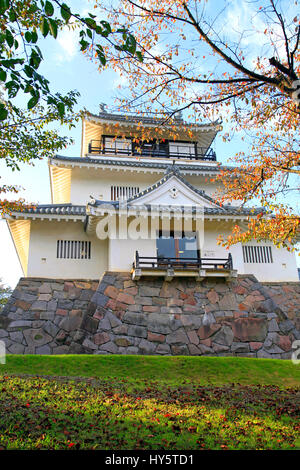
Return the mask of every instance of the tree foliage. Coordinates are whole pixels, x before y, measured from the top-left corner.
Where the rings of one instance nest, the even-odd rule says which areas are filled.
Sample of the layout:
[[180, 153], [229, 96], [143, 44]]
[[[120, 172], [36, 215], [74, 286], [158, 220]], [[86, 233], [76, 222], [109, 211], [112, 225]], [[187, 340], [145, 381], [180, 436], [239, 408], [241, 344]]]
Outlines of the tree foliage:
[[6, 304], [9, 298], [12, 293], [12, 289], [8, 286], [3, 284], [2, 279], [0, 279], [0, 312], [5, 304]]
[[[20, 162], [29, 162], [51, 155], [72, 141], [51, 130], [46, 125], [53, 123], [67, 124], [71, 128], [81, 115], [73, 111], [79, 94], [73, 90], [64, 95], [52, 91], [48, 79], [40, 73], [40, 66], [44, 59], [40, 48], [42, 40], [48, 36], [56, 39], [63, 28], [78, 29], [80, 38], [78, 46], [83, 52], [92, 47], [101, 66], [107, 64], [103, 46], [105, 42], [109, 48], [116, 48], [142, 60], [142, 54], [137, 50], [135, 40], [128, 28], [120, 27], [113, 31], [109, 23], [104, 20], [97, 21], [95, 14], [89, 13], [86, 17], [76, 13], [65, 3], [55, 0], [0, 0], [0, 77], [5, 95], [0, 101], [0, 158], [5, 160], [6, 164], [14, 170], [19, 169]], [[12, 203], [3, 199], [0, 204], [0, 213], [23, 207], [21, 199]], [[18, 187], [4, 185], [0, 186], [0, 193], [12, 192], [17, 193]], [[17, 98], [26, 98], [27, 110], [19, 108]]]
[[120, 99], [121, 108], [139, 113], [152, 113], [170, 123], [179, 111], [185, 111], [189, 119], [200, 121], [222, 116], [226, 130], [224, 139], [229, 141], [236, 131], [243, 131], [243, 138], [251, 144], [246, 154], [241, 152], [234, 157], [235, 168], [221, 171], [218, 178], [224, 185], [222, 192], [216, 196], [220, 203], [231, 200], [239, 201], [243, 205], [253, 200], [273, 216], [260, 213], [257, 218], [251, 217], [247, 226], [237, 226], [227, 240], [219, 240], [226, 246], [253, 238], [260, 240], [269, 239], [276, 245], [290, 248], [296, 242], [300, 224], [295, 205], [288, 203], [287, 198], [299, 191], [299, 125], [300, 55], [299, 51], [300, 35], [297, 2], [267, 0], [248, 2], [227, 2], [196, 0], [121, 0], [116, 7], [110, 10], [112, 24], [117, 28], [120, 22], [130, 25], [138, 46], [144, 56], [142, 64], [134, 57], [122, 56], [106, 49], [107, 57], [117, 70], [126, 77], [130, 95]]

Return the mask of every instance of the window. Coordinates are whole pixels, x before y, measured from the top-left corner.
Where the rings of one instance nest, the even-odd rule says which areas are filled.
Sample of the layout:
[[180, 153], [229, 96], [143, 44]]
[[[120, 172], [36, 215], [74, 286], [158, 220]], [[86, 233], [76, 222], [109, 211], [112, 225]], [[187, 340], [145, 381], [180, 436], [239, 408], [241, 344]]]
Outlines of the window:
[[84, 241], [62, 240], [57, 240], [57, 258], [64, 259], [91, 259], [91, 241]]
[[132, 153], [132, 144], [131, 139], [122, 138], [108, 137], [104, 136], [104, 152], [111, 153], [115, 153], [124, 154], [128, 155]]
[[243, 246], [243, 255], [244, 263], [273, 263], [272, 250], [270, 246]]
[[119, 186], [111, 186], [111, 200], [114, 201], [122, 199], [128, 199], [139, 193], [139, 187]]
[[172, 156], [195, 157], [196, 153], [195, 152], [195, 144], [193, 143], [179, 142], [170, 142], [169, 144], [169, 148], [170, 156]]
[[174, 232], [166, 233], [161, 231], [158, 233], [158, 237], [156, 241], [157, 251], [157, 256], [158, 258], [195, 259], [199, 258], [200, 254], [198, 248], [196, 235], [191, 233], [189, 237], [182, 233], [180, 238], [174, 235]]

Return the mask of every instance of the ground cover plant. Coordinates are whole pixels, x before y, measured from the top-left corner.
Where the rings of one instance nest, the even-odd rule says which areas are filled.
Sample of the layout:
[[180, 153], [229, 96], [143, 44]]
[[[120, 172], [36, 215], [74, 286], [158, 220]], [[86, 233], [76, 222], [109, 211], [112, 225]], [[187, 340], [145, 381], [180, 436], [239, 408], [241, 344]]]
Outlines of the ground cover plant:
[[210, 449], [300, 449], [299, 431], [300, 427], [300, 368], [287, 361], [244, 358], [120, 356], [8, 356], [6, 365], [0, 365], [0, 448], [5, 449], [157, 449], [177, 450]]

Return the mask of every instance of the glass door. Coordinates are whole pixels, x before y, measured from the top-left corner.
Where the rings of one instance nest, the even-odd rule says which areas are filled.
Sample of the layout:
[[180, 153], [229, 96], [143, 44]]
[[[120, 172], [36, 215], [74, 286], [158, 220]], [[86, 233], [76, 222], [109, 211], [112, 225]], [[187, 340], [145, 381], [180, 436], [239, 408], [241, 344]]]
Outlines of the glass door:
[[189, 258], [196, 259], [201, 256], [197, 244], [197, 239], [196, 235], [187, 236], [183, 236], [180, 238], [174, 237], [174, 233], [168, 233], [167, 235], [159, 231], [159, 235], [157, 239], [157, 259], [171, 258], [179, 260]]

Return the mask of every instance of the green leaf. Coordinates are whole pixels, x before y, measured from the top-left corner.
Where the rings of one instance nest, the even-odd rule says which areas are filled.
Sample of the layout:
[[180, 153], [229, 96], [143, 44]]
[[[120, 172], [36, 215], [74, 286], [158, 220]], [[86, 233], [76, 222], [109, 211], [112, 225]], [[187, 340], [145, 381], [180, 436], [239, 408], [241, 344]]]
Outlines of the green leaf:
[[91, 30], [89, 29], [87, 29], [87, 34], [90, 38], [91, 40], [93, 35]]
[[51, 35], [56, 39], [57, 38], [57, 34], [58, 30], [56, 21], [52, 19], [49, 19], [49, 26]]
[[104, 27], [106, 31], [106, 32], [110, 34], [112, 32], [110, 24], [107, 21], [103, 20], [99, 22], [104, 26]]
[[139, 62], [143, 62], [143, 56], [141, 52], [140, 51], [136, 51], [136, 57], [138, 58]]
[[54, 8], [52, 4], [53, 3], [51, 3], [47, 0], [45, 4], [45, 12], [47, 16], [52, 16], [54, 13]]
[[17, 17], [16, 13], [15, 13], [14, 9], [10, 9], [9, 12], [9, 20], [12, 22], [16, 21]]
[[7, 28], [5, 33], [6, 41], [8, 45], [11, 48], [12, 47], [14, 43], [14, 39], [12, 34], [10, 30], [8, 29]]
[[0, 103], [0, 120], [2, 121], [6, 119], [8, 115], [8, 111], [5, 107], [3, 103]]
[[57, 105], [57, 107], [60, 117], [63, 117], [65, 112], [65, 106], [63, 102], [58, 102]]
[[38, 103], [39, 99], [39, 95], [35, 95], [31, 98], [30, 99], [27, 104], [27, 108], [30, 109], [31, 109]]
[[36, 31], [32, 31], [31, 34], [31, 41], [32, 43], [36, 43], [38, 39], [38, 35]]
[[30, 78], [32, 77], [34, 70], [33, 68], [28, 65], [25, 65], [24, 67], [24, 71], [26, 75]]
[[7, 75], [6, 71], [5, 71], [1, 69], [0, 70], [0, 81], [5, 82], [7, 77]]
[[70, 8], [64, 2], [61, 7], [61, 15], [64, 20], [65, 20], [67, 24], [72, 15], [71, 14]]
[[30, 31], [26, 31], [24, 37], [25, 35], [25, 39], [29, 44], [32, 40], [32, 33]]
[[78, 43], [81, 45], [81, 49], [79, 50], [84, 51], [87, 49], [87, 48], [89, 44], [87, 40], [86, 42], [84, 39], [80, 39], [82, 40]]
[[43, 17], [40, 25], [40, 28], [43, 36], [46, 37], [48, 35], [49, 31], [49, 25], [48, 21], [46, 17]]
[[96, 51], [97, 53], [97, 55], [100, 61], [103, 66], [106, 65], [106, 58], [104, 53], [103, 50], [102, 46], [98, 46]]
[[0, 14], [4, 14], [5, 12], [9, 7], [9, 0], [0, 0]]

